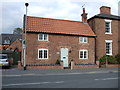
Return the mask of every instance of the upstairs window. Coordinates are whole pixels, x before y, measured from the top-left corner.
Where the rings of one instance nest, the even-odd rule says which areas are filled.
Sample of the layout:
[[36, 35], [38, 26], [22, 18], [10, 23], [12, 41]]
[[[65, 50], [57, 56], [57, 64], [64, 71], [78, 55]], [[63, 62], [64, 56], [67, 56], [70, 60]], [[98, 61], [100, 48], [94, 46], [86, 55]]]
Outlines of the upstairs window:
[[39, 35], [38, 33], [38, 40], [41, 41], [48, 41], [48, 34], [44, 34], [40, 33]]
[[79, 39], [80, 43], [87, 43], [88, 42], [88, 38], [87, 37], [83, 37], [81, 35]]
[[112, 34], [111, 29], [111, 20], [105, 20], [105, 34]]

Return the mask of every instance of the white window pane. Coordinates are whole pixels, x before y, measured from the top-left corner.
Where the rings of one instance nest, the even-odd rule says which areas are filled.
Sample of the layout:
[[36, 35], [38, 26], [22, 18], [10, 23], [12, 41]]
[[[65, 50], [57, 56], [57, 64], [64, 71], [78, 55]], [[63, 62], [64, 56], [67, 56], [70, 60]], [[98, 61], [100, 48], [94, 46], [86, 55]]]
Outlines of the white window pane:
[[44, 50], [44, 58], [47, 58], [47, 50]]
[[87, 53], [88, 52], [84, 51], [84, 58], [87, 58]]
[[84, 37], [84, 42], [87, 42], [87, 37]]
[[83, 42], [83, 37], [80, 37], [80, 42]]
[[83, 51], [80, 51], [80, 58], [83, 58]]
[[39, 34], [39, 40], [43, 40], [43, 34]]
[[105, 22], [105, 31], [106, 33], [110, 33], [111, 32], [110, 27], [111, 29], [110, 24], [112, 23], [108, 22]]
[[41, 58], [42, 60], [43, 56], [43, 51], [41, 50], [39, 50], [39, 58]]
[[111, 54], [112, 52], [112, 43], [108, 42], [106, 42], [106, 54]]
[[48, 36], [47, 34], [44, 34], [44, 40], [47, 40]]

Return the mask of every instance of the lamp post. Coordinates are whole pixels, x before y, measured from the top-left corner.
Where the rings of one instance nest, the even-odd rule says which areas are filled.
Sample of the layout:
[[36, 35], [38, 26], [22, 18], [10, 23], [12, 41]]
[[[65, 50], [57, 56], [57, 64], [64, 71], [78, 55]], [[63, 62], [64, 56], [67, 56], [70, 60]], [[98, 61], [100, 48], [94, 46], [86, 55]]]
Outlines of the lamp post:
[[29, 4], [30, 3], [25, 3], [26, 9], [25, 22], [25, 35], [24, 46], [25, 44], [24, 51], [24, 70], [26, 70], [26, 33], [27, 21], [27, 8]]

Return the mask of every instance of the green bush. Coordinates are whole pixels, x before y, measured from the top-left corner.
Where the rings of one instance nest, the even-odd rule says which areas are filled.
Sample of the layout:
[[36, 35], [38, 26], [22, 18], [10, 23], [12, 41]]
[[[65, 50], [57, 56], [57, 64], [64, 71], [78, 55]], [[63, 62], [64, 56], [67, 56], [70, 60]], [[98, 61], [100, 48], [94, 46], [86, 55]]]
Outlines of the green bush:
[[120, 54], [118, 54], [115, 56], [115, 60], [119, 63], [120, 63]]
[[56, 64], [60, 64], [60, 61], [59, 58], [56, 62]]
[[19, 63], [17, 62], [21, 60], [21, 53], [19, 52], [13, 52], [12, 56], [13, 58], [13, 64], [16, 65]]
[[108, 64], [113, 63], [118, 63], [118, 62], [115, 58], [115, 57], [107, 55], [104, 55], [104, 56], [100, 58], [100, 64], [102, 65], [106, 63], [106, 59], [107, 61]]

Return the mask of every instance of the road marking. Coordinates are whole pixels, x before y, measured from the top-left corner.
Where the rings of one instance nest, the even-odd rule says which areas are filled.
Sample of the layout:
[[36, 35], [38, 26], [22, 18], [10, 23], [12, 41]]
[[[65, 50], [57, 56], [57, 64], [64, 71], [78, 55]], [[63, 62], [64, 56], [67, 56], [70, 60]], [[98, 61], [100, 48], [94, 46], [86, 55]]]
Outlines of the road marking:
[[22, 74], [23, 76], [26, 75], [26, 76], [29, 75], [27, 76], [32, 75], [36, 75], [33, 73], [29, 73], [31, 74]]
[[113, 78], [109, 78], [97, 79], [93, 79], [96, 80], [111, 80], [120, 79], [117, 77]]
[[20, 75], [1, 75], [4, 77], [9, 77], [20, 76], [31, 76], [36, 74], [22, 74]]
[[64, 83], [64, 81], [56, 81], [58, 82], [54, 82], [57, 83]]
[[42, 82], [30, 83], [24, 83], [12, 84], [6, 84], [1, 86], [14, 86], [27, 85], [32, 85], [41, 84], [45, 84], [56, 83], [56, 84], [60, 83], [64, 83], [64, 81], [57, 81], [53, 82]]
[[21, 75], [1, 75], [4, 77], [10, 77], [19, 76], [23, 76]]

